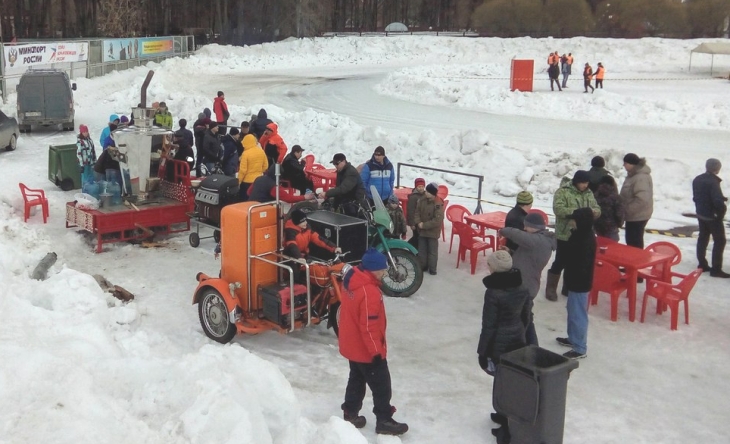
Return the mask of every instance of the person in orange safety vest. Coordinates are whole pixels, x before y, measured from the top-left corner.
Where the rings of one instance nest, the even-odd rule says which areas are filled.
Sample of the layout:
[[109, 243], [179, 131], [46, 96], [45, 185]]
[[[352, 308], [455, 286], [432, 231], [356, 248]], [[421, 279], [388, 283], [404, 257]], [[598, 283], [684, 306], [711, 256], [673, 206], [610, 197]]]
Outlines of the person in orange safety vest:
[[597, 65], [597, 68], [595, 74], [595, 88], [599, 88], [603, 89], [603, 81], [605, 73], [605, 69], [600, 61]]

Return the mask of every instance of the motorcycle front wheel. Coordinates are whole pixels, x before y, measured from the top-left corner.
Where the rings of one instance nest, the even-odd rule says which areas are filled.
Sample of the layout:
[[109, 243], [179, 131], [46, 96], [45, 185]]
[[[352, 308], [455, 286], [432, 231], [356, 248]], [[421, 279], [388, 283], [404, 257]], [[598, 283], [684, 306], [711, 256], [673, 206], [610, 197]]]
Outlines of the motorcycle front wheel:
[[382, 288], [385, 295], [393, 297], [407, 297], [412, 295], [420, 288], [423, 278], [423, 272], [415, 255], [409, 251], [402, 249], [393, 249], [389, 251], [395, 262], [395, 268], [391, 263], [387, 273], [382, 280], [383, 284]]

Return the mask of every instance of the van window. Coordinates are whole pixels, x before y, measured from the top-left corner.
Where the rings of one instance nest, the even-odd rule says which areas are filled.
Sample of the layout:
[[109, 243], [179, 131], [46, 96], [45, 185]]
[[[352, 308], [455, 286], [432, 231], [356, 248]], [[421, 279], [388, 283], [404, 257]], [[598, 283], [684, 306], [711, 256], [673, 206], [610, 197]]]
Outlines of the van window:
[[18, 97], [20, 101], [20, 112], [43, 112], [45, 107], [44, 100], [43, 78], [38, 77], [24, 77], [20, 85]]
[[43, 78], [44, 82], [46, 105], [46, 118], [57, 118], [64, 119], [68, 117], [70, 108], [69, 103], [71, 99], [70, 94], [70, 87], [65, 76], [49, 76]]

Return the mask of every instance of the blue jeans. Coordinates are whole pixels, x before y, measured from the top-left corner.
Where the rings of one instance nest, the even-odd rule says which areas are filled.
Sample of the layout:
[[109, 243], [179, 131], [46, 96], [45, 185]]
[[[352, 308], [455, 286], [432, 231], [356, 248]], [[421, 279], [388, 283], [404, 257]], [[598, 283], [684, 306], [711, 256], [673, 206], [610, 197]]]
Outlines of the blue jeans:
[[567, 306], [568, 316], [568, 337], [573, 347], [573, 350], [579, 353], [585, 354], [587, 350], [588, 312], [587, 307], [589, 292], [578, 292], [568, 291], [568, 298]]

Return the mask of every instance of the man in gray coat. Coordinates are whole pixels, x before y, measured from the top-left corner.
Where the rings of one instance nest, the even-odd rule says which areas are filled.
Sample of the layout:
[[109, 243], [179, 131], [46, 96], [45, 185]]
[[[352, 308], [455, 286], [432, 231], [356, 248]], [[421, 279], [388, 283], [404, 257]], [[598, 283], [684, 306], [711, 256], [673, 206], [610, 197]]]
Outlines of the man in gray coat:
[[510, 240], [520, 247], [513, 253], [513, 266], [521, 271], [523, 280], [523, 286], [528, 290], [530, 297], [530, 321], [526, 329], [526, 340], [527, 344], [539, 345], [532, 312], [533, 301], [539, 292], [542, 273], [557, 246], [555, 234], [547, 230], [541, 215], [533, 213], [528, 213], [524, 221], [524, 231], [514, 228], [505, 228], [500, 231], [500, 235]]
[[653, 183], [650, 170], [645, 158], [639, 158], [635, 153], [629, 153], [624, 158], [624, 167], [627, 171], [627, 175], [620, 192], [620, 197], [625, 210], [625, 240], [627, 245], [644, 249], [644, 231], [653, 211]]

